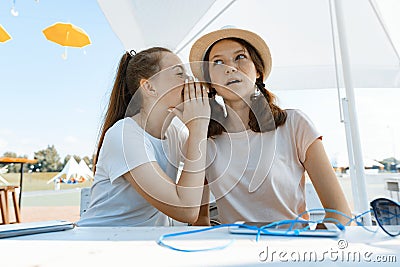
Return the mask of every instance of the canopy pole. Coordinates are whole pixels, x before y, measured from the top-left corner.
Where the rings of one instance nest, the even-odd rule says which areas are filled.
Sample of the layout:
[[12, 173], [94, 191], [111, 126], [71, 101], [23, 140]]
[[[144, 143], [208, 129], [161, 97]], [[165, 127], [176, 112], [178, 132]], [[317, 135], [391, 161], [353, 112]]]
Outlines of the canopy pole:
[[[25, 164], [21, 162], [20, 165], [21, 163], [20, 174], [20, 184], [19, 191], [20, 189], [19, 196], [19, 200], [18, 205], [21, 210], [22, 191], [23, 179], [24, 165]], [[7, 195], [6, 197], [8, 197]]]
[[358, 197], [359, 196], [358, 189], [358, 182], [357, 182], [354, 158], [353, 152], [352, 154], [353, 148], [351, 138], [351, 132], [349, 120], [348, 101], [345, 97], [340, 100], [342, 101], [343, 113], [344, 116], [343, 121], [345, 128], [348, 154], [349, 164], [349, 170], [352, 188], [353, 204], [354, 208], [353, 213], [358, 214], [362, 213], [362, 210], [360, 209], [360, 205]]
[[337, 48], [336, 46], [337, 42], [335, 36], [335, 26], [333, 15], [333, 11], [332, 0], [329, 0], [329, 5], [331, 28], [332, 43], [333, 55], [335, 70], [336, 87], [337, 91], [340, 117], [340, 122], [342, 123], [344, 122], [344, 118], [342, 104], [341, 92], [340, 88], [339, 71], [338, 61]]
[[[349, 54], [344, 23], [342, 0], [335, 0], [335, 11], [338, 33], [343, 70], [344, 81], [348, 103], [349, 118], [351, 141], [353, 149], [352, 153], [354, 157], [356, 174], [357, 178], [359, 207], [363, 211], [370, 210], [367, 195], [364, 169], [364, 165], [361, 146], [359, 130], [357, 118], [354, 89], [352, 81], [350, 66]], [[366, 225], [371, 225], [371, 214], [367, 213], [364, 218], [363, 223]]]

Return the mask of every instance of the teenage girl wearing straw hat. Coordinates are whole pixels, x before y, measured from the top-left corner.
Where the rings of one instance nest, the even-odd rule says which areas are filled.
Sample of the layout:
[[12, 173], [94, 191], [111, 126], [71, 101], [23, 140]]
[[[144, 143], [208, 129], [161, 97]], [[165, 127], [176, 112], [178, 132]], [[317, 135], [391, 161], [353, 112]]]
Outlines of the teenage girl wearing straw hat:
[[[190, 51], [191, 68], [194, 76], [208, 84], [211, 109], [211, 117], [208, 133], [207, 162], [206, 177], [210, 189], [215, 197], [220, 221], [224, 223], [232, 223], [236, 221], [245, 221], [268, 222], [286, 219], [293, 219], [306, 210], [305, 193], [305, 172], [307, 172], [324, 207], [342, 212], [348, 216], [352, 216], [348, 204], [323, 147], [322, 138], [309, 118], [299, 110], [282, 110], [275, 102], [275, 96], [265, 87], [264, 82], [270, 73], [272, 61], [269, 48], [263, 39], [255, 33], [246, 30], [229, 28], [218, 30], [205, 35], [196, 41]], [[344, 216], [327, 212], [326, 217], [344, 223], [348, 221]], [[208, 220], [207, 208], [205, 204], [201, 210], [201, 216], [199, 223], [207, 224]], [[216, 99], [216, 94], [223, 98], [225, 105], [225, 111]]]
[[[91, 189], [91, 202], [87, 211], [83, 213], [77, 225], [82, 226], [162, 226], [169, 225], [168, 216], [176, 220], [188, 223], [197, 221], [203, 189], [206, 146], [205, 142], [210, 112], [209, 101], [206, 90], [187, 76], [180, 59], [168, 49], [155, 47], [136, 53], [125, 53], [121, 59], [102, 128], [95, 159], [96, 165], [94, 183]], [[175, 180], [180, 160], [186, 163], [177, 183]], [[185, 131], [182, 122], [184, 122], [189, 132]], [[174, 119], [175, 114], [180, 120]]]

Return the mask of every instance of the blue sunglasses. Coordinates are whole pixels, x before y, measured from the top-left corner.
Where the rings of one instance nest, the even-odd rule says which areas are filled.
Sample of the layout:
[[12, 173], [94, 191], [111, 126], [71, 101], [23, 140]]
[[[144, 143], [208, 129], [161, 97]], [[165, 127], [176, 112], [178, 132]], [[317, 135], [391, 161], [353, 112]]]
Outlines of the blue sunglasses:
[[389, 235], [394, 237], [400, 235], [400, 205], [394, 201], [384, 198], [380, 198], [373, 200], [370, 204], [373, 210], [375, 218], [377, 222], [384, 232], [385, 231]]

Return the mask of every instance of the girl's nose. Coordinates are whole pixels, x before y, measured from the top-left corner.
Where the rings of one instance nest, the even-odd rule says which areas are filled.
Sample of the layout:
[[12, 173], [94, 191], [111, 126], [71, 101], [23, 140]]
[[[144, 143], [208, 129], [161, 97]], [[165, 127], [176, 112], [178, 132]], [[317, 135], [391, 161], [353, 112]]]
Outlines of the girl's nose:
[[232, 65], [226, 65], [225, 72], [227, 74], [237, 72], [237, 66], [236, 68], [235, 64], [230, 64]]

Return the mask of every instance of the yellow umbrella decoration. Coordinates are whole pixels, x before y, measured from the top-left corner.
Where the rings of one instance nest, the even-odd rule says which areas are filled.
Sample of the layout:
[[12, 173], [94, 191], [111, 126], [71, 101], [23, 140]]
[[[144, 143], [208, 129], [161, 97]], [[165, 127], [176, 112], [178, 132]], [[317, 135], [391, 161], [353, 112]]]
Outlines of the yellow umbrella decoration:
[[[72, 24], [68, 23], [63, 23], [59, 22], [52, 25], [42, 31], [46, 38], [47, 39], [60, 45], [66, 47], [74, 47], [81, 48], [87, 45], [92, 44], [89, 37], [84, 30]], [[66, 58], [66, 49], [63, 57]]]
[[11, 37], [4, 28], [0, 25], [0, 42], [5, 42], [12, 39]]

